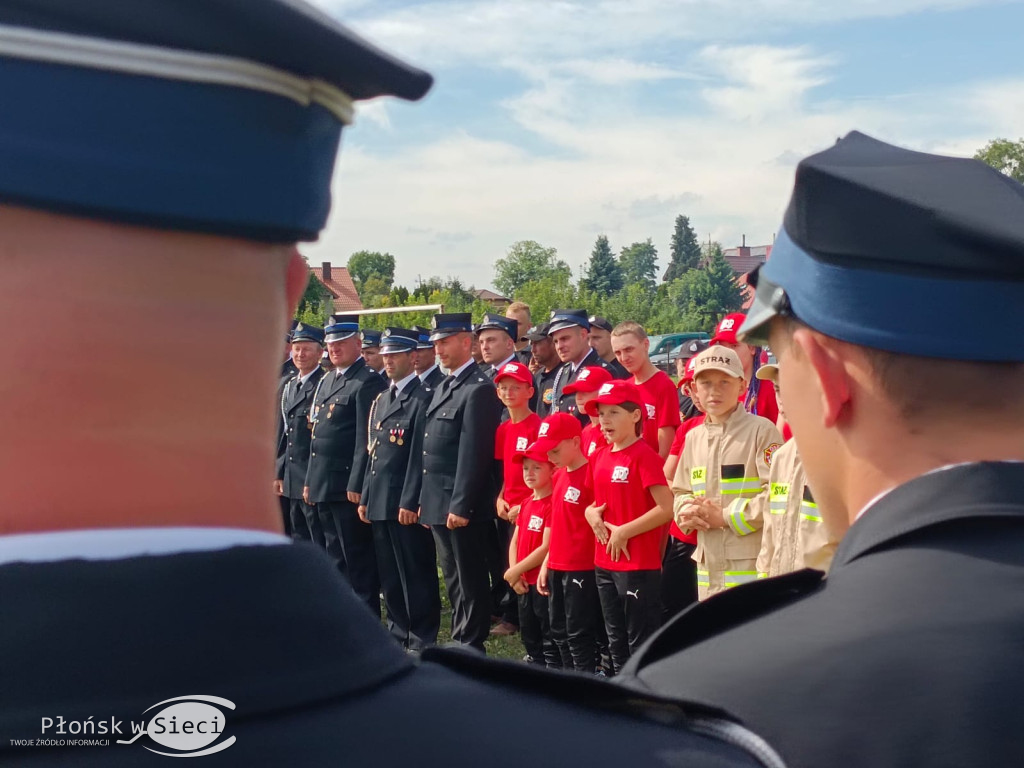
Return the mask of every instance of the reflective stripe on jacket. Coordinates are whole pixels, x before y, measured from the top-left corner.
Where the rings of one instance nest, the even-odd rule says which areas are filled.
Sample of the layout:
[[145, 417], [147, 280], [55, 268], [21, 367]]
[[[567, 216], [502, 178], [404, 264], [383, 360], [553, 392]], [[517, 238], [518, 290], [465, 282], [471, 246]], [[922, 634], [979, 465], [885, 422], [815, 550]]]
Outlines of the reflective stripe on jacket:
[[693, 556], [698, 565], [698, 592], [701, 599], [733, 586], [755, 580], [757, 576], [756, 561], [761, 545], [761, 532], [768, 495], [768, 480], [773, 453], [783, 443], [780, 434], [768, 420], [737, 408], [722, 425], [706, 422], [694, 428], [688, 435], [672, 486], [677, 524], [684, 506], [698, 496], [705, 496], [721, 504], [726, 528], [698, 532], [698, 544]]

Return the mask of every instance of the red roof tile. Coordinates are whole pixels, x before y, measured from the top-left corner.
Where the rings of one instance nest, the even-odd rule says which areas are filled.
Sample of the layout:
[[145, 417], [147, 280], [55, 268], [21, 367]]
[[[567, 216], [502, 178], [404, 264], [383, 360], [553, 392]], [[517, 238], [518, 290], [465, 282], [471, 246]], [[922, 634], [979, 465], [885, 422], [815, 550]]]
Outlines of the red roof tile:
[[347, 268], [330, 265], [330, 279], [324, 279], [324, 267], [311, 267], [312, 272], [325, 286], [331, 293], [333, 300], [334, 312], [340, 313], [360, 310], [364, 308], [362, 304]]

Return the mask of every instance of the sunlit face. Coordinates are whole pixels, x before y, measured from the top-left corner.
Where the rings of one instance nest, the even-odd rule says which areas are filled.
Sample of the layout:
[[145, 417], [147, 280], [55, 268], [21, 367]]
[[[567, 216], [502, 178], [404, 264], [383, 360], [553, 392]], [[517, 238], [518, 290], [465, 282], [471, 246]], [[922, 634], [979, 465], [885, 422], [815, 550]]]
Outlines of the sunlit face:
[[533, 341], [531, 347], [532, 354], [537, 363], [547, 370], [554, 368], [560, 361], [553, 343], [549, 338]]
[[421, 374], [431, 368], [435, 363], [435, 355], [434, 348], [432, 347], [429, 349], [417, 349], [412, 352], [412, 359], [415, 370], [417, 374]]
[[589, 333], [589, 344], [602, 359], [610, 359], [613, 355], [613, 351], [610, 332], [601, 328], [596, 326], [592, 326]]
[[598, 395], [598, 391], [590, 391], [588, 392], [580, 391], [575, 392], [575, 402], [580, 413], [586, 413], [586, 403], [595, 399]]
[[394, 382], [400, 381], [405, 378], [413, 372], [413, 351], [408, 352], [392, 353], [381, 356], [383, 361], [384, 368], [389, 379]]
[[608, 441], [616, 445], [628, 442], [637, 437], [637, 425], [641, 420], [642, 414], [639, 409], [630, 411], [620, 405], [598, 404], [598, 418], [600, 426]]
[[706, 412], [700, 399], [700, 397], [694, 382], [691, 380], [683, 385], [683, 393], [689, 396], [694, 405], [700, 412], [704, 413]]
[[638, 373], [648, 361], [649, 339], [640, 339], [634, 334], [629, 333], [611, 337], [611, 345], [617, 360], [629, 373], [634, 374]]
[[554, 345], [557, 355], [562, 362], [574, 362], [582, 359], [589, 347], [587, 330], [578, 326], [572, 326], [548, 335]]
[[359, 358], [361, 350], [361, 341], [357, 334], [340, 341], [327, 342], [327, 348], [328, 356], [333, 366], [340, 368], [346, 368], [350, 366]]
[[499, 400], [509, 409], [516, 409], [528, 407], [530, 399], [533, 395], [534, 391], [533, 387], [516, 380], [510, 376], [506, 376], [501, 378], [496, 384], [496, 388]]
[[723, 417], [729, 414], [737, 407], [741, 395], [744, 389], [744, 382], [742, 378], [738, 378], [718, 370], [703, 370], [695, 378], [695, 388], [706, 413], [716, 418]]
[[484, 329], [479, 332], [479, 343], [481, 355], [484, 363], [494, 365], [502, 362], [514, 353], [514, 343], [510, 336], [503, 331], [491, 329]]
[[434, 342], [434, 350], [442, 366], [451, 371], [456, 370], [467, 362], [471, 356], [471, 348], [473, 344], [473, 335], [467, 332], [461, 332], [456, 334], [439, 339]]
[[293, 361], [301, 374], [304, 375], [314, 370], [319, 364], [323, 349], [318, 343], [310, 341], [298, 341], [291, 344], [291, 356]]
[[506, 311], [506, 318], [515, 319], [518, 325], [517, 337], [521, 339], [531, 326], [531, 320], [529, 312], [524, 310], [518, 310], [514, 311], [510, 309]]
[[383, 361], [379, 347], [362, 348], [362, 356], [369, 367], [376, 371], [380, 371], [383, 367]]
[[553, 469], [552, 465], [548, 462], [525, 458], [523, 464], [523, 475], [525, 485], [532, 490], [548, 488], [551, 484]]
[[562, 441], [553, 448], [548, 451], [548, 457], [551, 463], [556, 467], [561, 468], [570, 466], [581, 457], [581, 442], [579, 437], [573, 437]]

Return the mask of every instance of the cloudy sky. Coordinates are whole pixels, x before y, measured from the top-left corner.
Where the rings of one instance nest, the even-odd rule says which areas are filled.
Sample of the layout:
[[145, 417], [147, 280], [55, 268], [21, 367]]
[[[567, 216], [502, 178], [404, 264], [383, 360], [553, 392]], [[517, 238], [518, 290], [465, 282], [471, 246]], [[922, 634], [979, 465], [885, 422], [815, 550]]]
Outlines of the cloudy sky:
[[313, 0], [317, 5], [376, 43], [435, 74], [434, 90], [419, 104], [382, 100], [361, 105], [355, 126], [345, 132], [334, 184], [334, 209], [321, 241], [303, 248], [312, 263], [344, 264], [356, 249], [388, 251], [397, 257], [396, 282], [412, 286], [419, 277], [454, 275], [477, 287], [490, 287], [494, 261], [516, 240], [531, 239], [556, 248], [578, 276], [598, 235], [607, 234], [614, 250], [651, 236], [665, 265], [675, 215], [687, 214], [701, 239], [714, 238], [725, 246], [769, 243], [776, 232], [799, 157], [826, 147], [853, 128], [916, 149], [970, 155], [992, 137], [1024, 137], [1024, 2], [973, 0], [439, 0]]

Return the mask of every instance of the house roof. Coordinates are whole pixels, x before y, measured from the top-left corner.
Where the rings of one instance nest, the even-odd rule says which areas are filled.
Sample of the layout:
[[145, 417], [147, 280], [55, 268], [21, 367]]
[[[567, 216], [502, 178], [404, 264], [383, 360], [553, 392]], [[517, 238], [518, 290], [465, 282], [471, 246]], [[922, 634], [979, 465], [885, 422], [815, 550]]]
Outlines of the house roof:
[[346, 267], [329, 266], [330, 276], [329, 280], [324, 278], [324, 267], [320, 267], [311, 267], [311, 271], [325, 286], [332, 295], [334, 311], [338, 313], [360, 310], [364, 308], [359, 297], [353, 281]]
[[730, 248], [723, 251], [723, 256], [737, 274], [743, 275], [748, 273], [768, 259], [771, 251], [772, 245]]
[[510, 299], [487, 289], [476, 289], [469, 292], [480, 300], [488, 302], [507, 302], [511, 303]]

